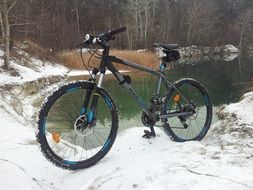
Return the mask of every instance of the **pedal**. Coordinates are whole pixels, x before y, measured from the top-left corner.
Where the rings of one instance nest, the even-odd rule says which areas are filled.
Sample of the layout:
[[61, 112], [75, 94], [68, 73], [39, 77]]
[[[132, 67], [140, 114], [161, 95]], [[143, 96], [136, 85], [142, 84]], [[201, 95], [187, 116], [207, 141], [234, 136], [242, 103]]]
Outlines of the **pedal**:
[[180, 121], [183, 125], [186, 130], [189, 126], [186, 122], [186, 119], [182, 117], [179, 117]]
[[141, 137], [148, 139], [149, 139], [156, 136], [155, 132], [153, 131], [144, 130], [144, 135]]

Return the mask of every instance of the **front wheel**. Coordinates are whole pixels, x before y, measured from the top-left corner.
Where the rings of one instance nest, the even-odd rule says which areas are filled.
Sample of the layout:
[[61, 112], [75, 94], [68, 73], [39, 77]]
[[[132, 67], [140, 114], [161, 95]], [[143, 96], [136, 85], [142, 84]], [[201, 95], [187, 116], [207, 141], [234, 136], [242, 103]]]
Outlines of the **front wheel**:
[[185, 116], [179, 116], [163, 119], [163, 125], [165, 130], [171, 138], [173, 140], [179, 142], [194, 140], [202, 140], [207, 133], [210, 127], [212, 118], [212, 104], [209, 95], [207, 91], [203, 85], [197, 81], [193, 79], [182, 79], [174, 83], [177, 90], [173, 88], [168, 92], [165, 98], [162, 115], [165, 115], [171, 113], [179, 113], [188, 112], [193, 114]]
[[[51, 94], [45, 101], [42, 106], [38, 116], [37, 135], [36, 133], [37, 140], [45, 157], [57, 166], [67, 169], [73, 170], [86, 168], [93, 165], [107, 154], [112, 146], [116, 137], [118, 126], [118, 116], [116, 107], [110, 95], [103, 88], [97, 88], [96, 93], [94, 93], [95, 84], [87, 81], [77, 81], [62, 86]], [[96, 110], [92, 115], [88, 108], [89, 107], [84, 107], [84, 101], [88, 91], [91, 92], [91, 101], [93, 96], [99, 96]], [[92, 117], [92, 123], [88, 120]]]

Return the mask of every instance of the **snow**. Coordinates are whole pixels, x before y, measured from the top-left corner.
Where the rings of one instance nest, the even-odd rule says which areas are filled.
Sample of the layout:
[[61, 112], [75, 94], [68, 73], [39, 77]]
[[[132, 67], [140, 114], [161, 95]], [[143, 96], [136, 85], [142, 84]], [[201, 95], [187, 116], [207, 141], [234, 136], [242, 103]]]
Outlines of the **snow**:
[[51, 188], [51, 184], [61, 179], [54, 179], [54, 182], [50, 179], [53, 176], [60, 176], [64, 175], [65, 171], [64, 172], [60, 169], [56, 168], [46, 161], [46, 159], [42, 157], [36, 144], [34, 136], [34, 129], [30, 127], [21, 125], [16, 121], [1, 110], [0, 112], [1, 118], [1, 126], [0, 147], [1, 154], [0, 161], [0, 189], [8, 189], [12, 190], [21, 189], [34, 189]]
[[218, 114], [222, 118], [214, 124], [212, 128], [211, 133], [207, 138], [214, 144], [221, 147], [224, 151], [228, 151], [232, 152], [237, 155], [240, 155], [240, 157], [234, 157], [230, 160], [233, 162], [237, 162], [242, 164], [247, 163], [247, 159], [252, 159], [253, 157], [252, 148], [253, 150], [253, 141], [252, 137], [253, 133], [253, 91], [248, 93], [244, 94], [241, 101], [237, 103], [231, 104], [223, 108]]
[[135, 52], [139, 53], [142, 53], [147, 51], [149, 49], [140, 49]]
[[[36, 58], [32, 57], [31, 57], [26, 53], [19, 49], [18, 53], [23, 56], [24, 56], [29, 59], [29, 64], [26, 65], [18, 64], [17, 61], [11, 60], [10, 63], [10, 67], [15, 69], [21, 75], [19, 76], [12, 76], [8, 73], [0, 70], [0, 86], [6, 84], [21, 84], [25, 82], [34, 81], [40, 78], [46, 77], [57, 76], [69, 76], [67, 77], [82, 76], [89, 75], [89, 72], [86, 70], [70, 70], [63, 66], [56, 63], [46, 62], [44, 62]], [[0, 68], [3, 64], [3, 59], [1, 59], [2, 54], [3, 56], [3, 52], [0, 48]], [[122, 73], [128, 72], [129, 71], [123, 70], [118, 71]], [[112, 74], [111, 72], [107, 70], [105, 74]]]
[[238, 123], [239, 125], [243, 124], [243, 123], [248, 125], [251, 126], [253, 125], [253, 105], [253, 92], [249, 92], [249, 93], [244, 94], [242, 101], [241, 101], [237, 103], [232, 104], [226, 107], [224, 111], [227, 112], [236, 114], [238, 118], [239, 123]]
[[224, 50], [225, 52], [234, 53], [240, 53], [240, 50], [234, 46], [230, 44], [226, 45], [225, 44]]
[[234, 60], [241, 55], [239, 54], [241, 53], [234, 53], [230, 54], [227, 54], [223, 55], [223, 60], [227, 62], [230, 62]]
[[[7, 84], [19, 84], [30, 81], [33, 81], [43, 77], [58, 76], [62, 76], [66, 75], [69, 70], [67, 68], [55, 63], [55, 64], [47, 62], [45, 63], [37, 59], [33, 58], [31, 58], [32, 66], [26, 66], [18, 64], [14, 61], [10, 61], [10, 67], [15, 69], [15, 70], [19, 72], [20, 76], [11, 76], [9, 73], [5, 72], [0, 72], [0, 85]], [[2, 61], [1, 58], [0, 61]]]
[[3, 56], [4, 54], [4, 53], [0, 48], [0, 56]]
[[[16, 114], [11, 112], [8, 114], [0, 108], [0, 120], [1, 126], [0, 147], [0, 189], [80, 189], [85, 190], [98, 189], [102, 189], [106, 190], [111, 189], [145, 189], [149, 190], [186, 189], [210, 189], [239, 190], [253, 189], [253, 159], [252, 148], [253, 138], [248, 138], [244, 141], [245, 137], [235, 136], [231, 133], [223, 132], [218, 128], [222, 128], [221, 122], [230, 122], [230, 115], [237, 114], [237, 120], [224, 127], [229, 128], [233, 125], [233, 128], [240, 128], [240, 125], [244, 124], [252, 128], [252, 116], [253, 94], [252, 92], [245, 95], [239, 103], [228, 105], [221, 111], [227, 115], [227, 119], [220, 121], [214, 125], [205, 140], [200, 142], [192, 142], [180, 143], [172, 142], [166, 134], [160, 128], [156, 128], [157, 137], [149, 140], [141, 138], [144, 128], [138, 127], [134, 127], [119, 133], [114, 145], [108, 155], [94, 166], [80, 171], [69, 171], [58, 168], [48, 162], [40, 152], [35, 139], [34, 126], [20, 124], [16, 118]], [[233, 137], [237, 143], [233, 144], [227, 144]], [[244, 146], [237, 147], [238, 142], [243, 140]], [[218, 141], [216, 135], [222, 137]], [[217, 127], [218, 129], [221, 134], [217, 134]]]
[[[90, 75], [88, 74], [90, 73], [86, 70], [71, 70], [68, 74], [69, 77], [80, 76]], [[107, 69], [105, 74], [112, 74], [111, 71], [108, 70]], [[126, 70], [121, 70], [119, 72], [121, 73], [130, 72]]]
[[[47, 161], [40, 151], [35, 136], [35, 124], [29, 120], [33, 119], [34, 110], [32, 103], [44, 93], [51, 91], [54, 86], [50, 86], [44, 91], [21, 100], [26, 114], [27, 122], [24, 122], [25, 118], [16, 113], [8, 102], [8, 93], [5, 91], [5, 97], [0, 96], [0, 121], [1, 125], [0, 146], [0, 189], [11, 190], [50, 189], [63, 190], [67, 189], [98, 190], [120, 189], [127, 190], [131, 189], [158, 190], [176, 190], [180, 189], [185, 190], [193, 189], [200, 190], [211, 190], [215, 189], [230, 190], [242, 190], [253, 189], [253, 108], [253, 92], [249, 92], [243, 96], [240, 102], [228, 105], [219, 111], [220, 120], [215, 123], [211, 128], [207, 136], [200, 142], [194, 142], [178, 143], [171, 141], [161, 128], [155, 128], [158, 137], [149, 140], [141, 138], [143, 134], [143, 127], [133, 127], [119, 133], [115, 142], [110, 152], [99, 162], [95, 166], [79, 171], [70, 171], [59, 168]], [[14, 83], [22, 85], [26, 81], [36, 80], [41, 77], [45, 77], [53, 75], [65, 75], [69, 71], [61, 66], [49, 63], [45, 63], [45, 67], [41, 61], [32, 58], [34, 63], [32, 68], [11, 62], [11, 66], [20, 72], [21, 77], [14, 77], [0, 72], [0, 85]], [[83, 75], [85, 72], [75, 71], [68, 73], [74, 75]]]

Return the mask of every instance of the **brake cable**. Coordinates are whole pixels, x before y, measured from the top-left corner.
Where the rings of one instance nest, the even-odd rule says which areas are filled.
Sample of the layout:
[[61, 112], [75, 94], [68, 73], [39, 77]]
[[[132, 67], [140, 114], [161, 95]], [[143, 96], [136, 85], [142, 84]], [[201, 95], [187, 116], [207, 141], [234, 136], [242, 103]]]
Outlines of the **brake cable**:
[[[88, 50], [88, 52], [91, 56], [89, 57], [89, 60], [88, 60], [88, 66], [89, 68], [95, 68], [95, 67], [90, 66], [90, 62], [96, 51], [91, 51], [91, 52]], [[91, 53], [92, 52], [92, 53]]]
[[[92, 77], [92, 75], [88, 67], [87, 67], [83, 58], [83, 50], [82, 52], [83, 48], [81, 46], [80, 53], [82, 62], [88, 72], [91, 77]], [[90, 59], [88, 62], [88, 66], [89, 64]], [[92, 55], [90, 58], [91, 60]]]

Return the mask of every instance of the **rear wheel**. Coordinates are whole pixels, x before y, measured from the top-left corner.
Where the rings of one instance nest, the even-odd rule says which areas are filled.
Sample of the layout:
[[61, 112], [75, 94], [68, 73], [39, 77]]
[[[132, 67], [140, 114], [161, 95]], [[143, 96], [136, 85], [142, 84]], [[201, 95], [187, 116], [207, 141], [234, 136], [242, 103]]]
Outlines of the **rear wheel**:
[[[193, 79], [182, 79], [174, 84], [178, 91], [173, 88], [169, 91], [165, 98], [165, 103], [162, 111], [162, 115], [168, 114], [172, 112], [178, 113], [183, 112], [191, 112], [190, 116], [180, 116], [164, 119], [163, 120], [163, 125], [165, 130], [168, 134], [174, 141], [181, 142], [193, 140], [202, 140], [208, 131], [210, 127], [212, 118], [212, 104], [207, 91], [203, 85], [197, 81]], [[187, 98], [188, 102], [184, 99]], [[185, 98], [181, 97], [184, 96]]]
[[[118, 126], [118, 114], [114, 103], [111, 97], [104, 89], [100, 88], [96, 93], [99, 97], [96, 112], [91, 114], [88, 109], [83, 107], [83, 103], [88, 89], [92, 91], [91, 99], [94, 94], [93, 86], [90, 82], [84, 81], [79, 81], [68, 84], [61, 87], [50, 95], [46, 100], [41, 108], [39, 114], [37, 138], [43, 153], [51, 162], [60, 167], [73, 170], [85, 168], [93, 165], [107, 154], [113, 144], [116, 137]], [[89, 117], [94, 118], [91, 123]]]

